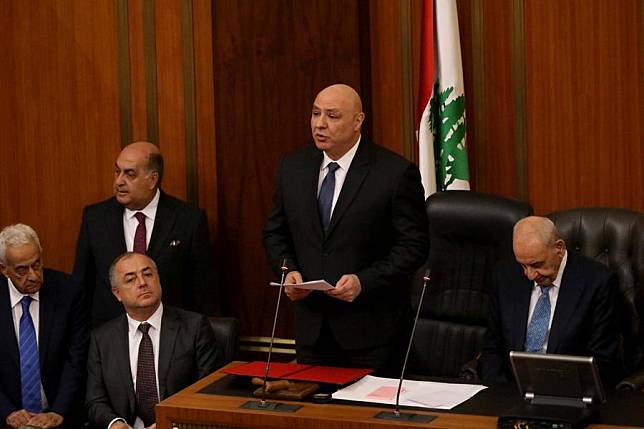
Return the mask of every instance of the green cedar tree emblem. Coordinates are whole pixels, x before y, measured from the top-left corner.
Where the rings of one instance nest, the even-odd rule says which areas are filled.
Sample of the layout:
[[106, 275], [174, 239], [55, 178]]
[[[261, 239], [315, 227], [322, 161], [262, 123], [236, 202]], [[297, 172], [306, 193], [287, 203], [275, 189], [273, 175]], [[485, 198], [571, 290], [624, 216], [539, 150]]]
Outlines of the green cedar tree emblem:
[[455, 88], [450, 87], [439, 93], [437, 84], [435, 84], [433, 93], [430, 103], [429, 128], [435, 142], [441, 142], [434, 145], [437, 176], [437, 184], [440, 190], [445, 190], [456, 179], [469, 180], [467, 153], [465, 141], [466, 128], [465, 113], [465, 100], [463, 94], [447, 102], [447, 100]]

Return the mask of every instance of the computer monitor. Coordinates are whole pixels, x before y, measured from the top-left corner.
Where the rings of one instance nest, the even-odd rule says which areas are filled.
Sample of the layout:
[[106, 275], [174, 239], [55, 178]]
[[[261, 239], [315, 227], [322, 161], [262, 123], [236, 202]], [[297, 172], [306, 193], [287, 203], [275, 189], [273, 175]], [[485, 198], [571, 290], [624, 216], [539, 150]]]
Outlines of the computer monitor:
[[581, 407], [605, 402], [605, 396], [599, 373], [593, 357], [586, 357], [562, 355], [521, 352], [511, 351], [510, 358], [518, 387], [525, 400], [533, 404], [568, 405]]

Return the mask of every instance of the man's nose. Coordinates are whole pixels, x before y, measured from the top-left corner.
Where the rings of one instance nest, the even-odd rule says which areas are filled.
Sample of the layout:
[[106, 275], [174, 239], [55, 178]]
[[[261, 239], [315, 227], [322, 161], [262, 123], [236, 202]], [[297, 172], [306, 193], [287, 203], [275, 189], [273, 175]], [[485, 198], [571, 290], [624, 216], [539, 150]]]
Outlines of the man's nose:
[[137, 280], [136, 285], [138, 287], [142, 287], [147, 286], [147, 284], [145, 278], [142, 274], [138, 274], [136, 277]]
[[316, 117], [315, 124], [316, 128], [325, 128], [327, 123], [325, 115], [320, 114], [317, 118]]
[[532, 281], [534, 280], [537, 274], [536, 270], [533, 269], [529, 267], [526, 267], [525, 270], [525, 274], [528, 279]]

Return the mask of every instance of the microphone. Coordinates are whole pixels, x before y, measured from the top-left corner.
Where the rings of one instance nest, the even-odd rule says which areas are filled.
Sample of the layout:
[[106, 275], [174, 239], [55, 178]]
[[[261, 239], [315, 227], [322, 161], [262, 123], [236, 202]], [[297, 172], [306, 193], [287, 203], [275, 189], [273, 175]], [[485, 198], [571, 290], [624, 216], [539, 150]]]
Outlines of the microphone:
[[271, 337], [269, 346], [269, 350], [265, 367], [262, 385], [261, 396], [261, 401], [248, 401], [240, 406], [241, 408], [252, 409], [259, 409], [283, 412], [293, 412], [298, 410], [302, 406], [273, 402], [266, 402], [267, 385], [267, 381], [271, 360], [276, 327], [280, 304], [285, 282], [285, 278], [288, 270], [287, 262], [287, 258], [284, 258], [280, 267], [281, 275], [279, 292], [274, 315]]
[[427, 415], [423, 415], [412, 413], [401, 413], [399, 403], [405, 371], [414, 337], [415, 332], [420, 312], [427, 286], [431, 279], [431, 271], [428, 267], [424, 272], [422, 292], [420, 296], [414, 321], [406, 353], [403, 364], [396, 396], [396, 400], [394, 412], [381, 412], [375, 415], [373, 418], [385, 420], [401, 420], [422, 423], [426, 423], [435, 419], [435, 416]]

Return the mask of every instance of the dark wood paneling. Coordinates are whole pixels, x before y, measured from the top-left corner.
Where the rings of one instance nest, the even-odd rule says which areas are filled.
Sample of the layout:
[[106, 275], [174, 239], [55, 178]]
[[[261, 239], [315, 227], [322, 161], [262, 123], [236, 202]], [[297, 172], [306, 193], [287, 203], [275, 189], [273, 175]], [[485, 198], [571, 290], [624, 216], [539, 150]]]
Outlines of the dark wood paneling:
[[528, 172], [531, 201], [536, 211], [540, 213], [576, 206], [608, 205], [644, 210], [644, 187], [642, 129], [643, 108], [642, 89], [643, 63], [642, 4], [641, 0], [623, 0], [617, 3], [606, 0], [554, 2], [526, 2], [526, 49]]
[[45, 252], [45, 261], [48, 266], [68, 271], [72, 268], [76, 237], [83, 207], [87, 202], [100, 200], [110, 194], [114, 155], [120, 148], [117, 61], [117, 34], [116, 2], [48, 1], [3, 1], [0, 10], [0, 92], [2, 99], [0, 106], [0, 193], [3, 201], [0, 205], [0, 225], [21, 222], [32, 225], [40, 235]]
[[[261, 230], [270, 209], [274, 178], [279, 159], [287, 152], [311, 143], [309, 120], [311, 106], [317, 91], [330, 84], [341, 81], [360, 89], [360, 59], [358, 5], [356, 1], [321, 0], [301, 1], [258, 1], [221, 0], [213, 3], [215, 67], [215, 103], [219, 197], [219, 247], [223, 250], [219, 265], [224, 277], [222, 285], [226, 293], [226, 308], [242, 320], [242, 333], [263, 335], [270, 334], [272, 316], [277, 297], [276, 290], [266, 284], [275, 277], [268, 267], [261, 241]], [[280, 316], [279, 335], [292, 335], [292, 316], [287, 304]]]
[[187, 193], [187, 188], [185, 116], [185, 101], [183, 71], [183, 59], [181, 21], [181, 0], [155, 0], [154, 5], [156, 48], [156, 57], [159, 145], [167, 161], [163, 187], [169, 193], [179, 198], [186, 199]]
[[145, 56], [144, 41], [144, 16], [145, 10], [143, 1], [128, 1], [128, 31], [129, 47], [131, 102], [132, 110], [131, 114], [132, 130], [132, 141], [148, 141], [150, 136], [148, 136], [146, 80]]

